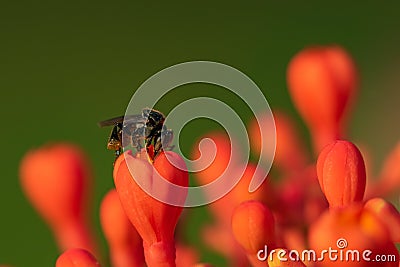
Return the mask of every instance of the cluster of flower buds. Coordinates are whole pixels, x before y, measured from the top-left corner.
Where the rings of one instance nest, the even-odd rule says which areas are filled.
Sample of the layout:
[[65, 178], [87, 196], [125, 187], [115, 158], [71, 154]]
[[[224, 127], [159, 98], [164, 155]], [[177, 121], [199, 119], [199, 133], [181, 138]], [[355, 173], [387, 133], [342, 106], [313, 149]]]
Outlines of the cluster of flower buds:
[[[287, 80], [290, 94], [297, 109], [310, 131], [314, 151], [309, 153], [293, 121], [281, 111], [274, 111], [276, 130], [276, 152], [271, 177], [251, 162], [243, 162], [237, 157], [241, 149], [223, 133], [211, 132], [206, 136], [214, 141], [212, 147], [202, 147], [206, 150], [215, 150], [216, 154], [210, 165], [194, 175], [199, 185], [209, 184], [222, 175], [234, 176], [238, 169], [243, 170], [239, 181], [231, 191], [208, 206], [215, 219], [199, 231], [203, 244], [225, 256], [230, 267], [262, 266], [271, 267], [321, 267], [342, 266], [373, 267], [378, 266], [399, 267], [399, 252], [396, 247], [400, 242], [400, 212], [389, 201], [400, 189], [400, 144], [389, 154], [378, 177], [374, 179], [366, 174], [366, 165], [363, 155], [355, 144], [347, 140], [346, 130], [347, 118], [357, 92], [357, 75], [355, 65], [346, 51], [338, 46], [308, 47], [296, 54], [288, 65]], [[100, 205], [100, 221], [109, 249], [110, 264], [114, 267], [213, 267], [200, 261], [200, 252], [184, 244], [174, 232], [183, 209], [181, 205], [168, 205], [150, 196], [152, 192], [166, 196], [175, 194], [160, 181], [160, 177], [171, 183], [188, 188], [189, 176], [183, 159], [176, 153], [169, 151], [160, 153], [153, 161], [148, 161], [145, 150], [134, 154], [128, 150], [115, 161], [113, 173], [115, 187], [106, 194]], [[87, 160], [80, 149], [70, 144], [53, 144], [27, 153], [20, 165], [21, 185], [28, 199], [50, 227], [62, 253], [56, 261], [55, 267], [96, 267], [102, 261], [87, 217], [90, 197], [91, 175]], [[261, 129], [254, 119], [248, 125], [252, 149], [256, 157], [263, 151], [270, 151], [268, 142], [262, 142], [261, 136], [269, 138], [271, 129]], [[256, 176], [267, 178], [255, 192], [248, 192], [250, 181]], [[197, 143], [192, 154], [197, 164], [204, 165], [199, 155]], [[174, 197], [184, 205], [188, 192]], [[266, 115], [260, 114], [262, 119], [269, 119]]]

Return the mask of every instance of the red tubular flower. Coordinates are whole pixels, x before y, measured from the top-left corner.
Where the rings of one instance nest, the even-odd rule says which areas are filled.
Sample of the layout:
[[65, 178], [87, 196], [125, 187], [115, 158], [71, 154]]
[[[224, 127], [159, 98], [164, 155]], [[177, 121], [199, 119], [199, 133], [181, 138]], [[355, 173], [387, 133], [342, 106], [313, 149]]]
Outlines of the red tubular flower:
[[[388, 230], [378, 217], [374, 214], [360, 205], [355, 205], [340, 209], [334, 209], [328, 210], [309, 228], [309, 242], [311, 249], [315, 250], [317, 257], [321, 256], [322, 251], [331, 249], [338, 251], [335, 255], [339, 258], [333, 260], [325, 253], [324, 260], [316, 266], [331, 267], [375, 267], [379, 266], [392, 267], [397, 267], [399, 263], [399, 254], [394, 244], [390, 239], [390, 235]], [[375, 261], [377, 255], [395, 255], [396, 261]], [[366, 256], [370, 259], [370, 262], [362, 258], [362, 253], [369, 249], [372, 253]], [[352, 260], [352, 251], [359, 251], [359, 260], [357, 260], [357, 256]], [[347, 261], [346, 260], [346, 255], [350, 255]], [[343, 255], [341, 259], [339, 255]]]
[[[183, 207], [169, 205], [161, 202], [155, 199], [144, 191], [135, 180], [136, 179], [147, 186], [147, 190], [151, 193], [157, 192], [168, 196], [173, 193], [169, 191], [169, 187], [164, 187], [160, 184], [158, 179], [164, 179], [170, 182], [184, 187], [188, 187], [188, 173], [184, 162], [180, 156], [173, 152], [165, 152], [160, 154], [155, 160], [152, 166], [141, 153], [138, 157], [134, 157], [129, 150], [118, 158], [114, 167], [114, 182], [123, 207], [127, 216], [142, 237], [146, 262], [149, 267], [175, 267], [175, 253], [174, 232], [177, 221], [182, 211]], [[180, 203], [183, 205], [186, 198], [186, 194], [182, 195], [174, 196], [180, 199]], [[128, 165], [135, 170], [135, 179], [131, 173]], [[169, 162], [170, 158], [179, 168], [176, 167]]]
[[87, 251], [83, 249], [69, 249], [59, 256], [56, 262], [56, 267], [100, 267], [99, 263], [94, 256]]
[[392, 241], [395, 242], [400, 243], [400, 214], [398, 210], [390, 203], [381, 198], [376, 198], [368, 200], [365, 204], [363, 208], [376, 215], [377, 218], [380, 218], [382, 223], [385, 224], [386, 228], [389, 230]]
[[356, 69], [354, 63], [351, 58], [345, 50], [338, 46], [328, 46], [326, 47], [310, 47], [303, 50], [296, 55], [291, 61], [288, 67], [287, 74], [287, 81], [291, 97], [297, 109], [307, 124], [312, 133], [315, 151], [319, 152], [325, 145], [334, 140], [342, 137], [345, 115], [350, 103], [354, 97], [356, 89], [357, 80]]
[[43, 147], [29, 152], [24, 157], [20, 166], [20, 177], [22, 187], [28, 199], [51, 228], [59, 245], [60, 250], [78, 247], [86, 249], [92, 253], [96, 253], [95, 244], [88, 226], [87, 215], [88, 190], [91, 180], [88, 164], [82, 151], [77, 147], [73, 145], [60, 143]]
[[109, 245], [111, 262], [113, 267], [142, 267], [144, 264], [144, 260], [142, 240], [136, 230], [130, 222], [123, 209], [117, 192], [114, 189], [109, 191], [103, 199], [100, 209], [100, 220], [104, 234]]
[[329, 203], [330, 207], [334, 208], [347, 206], [353, 203], [362, 201], [366, 184], [366, 174], [364, 162], [361, 154], [355, 145], [350, 142], [338, 140], [325, 147], [318, 157], [317, 166], [317, 173], [320, 186]]
[[232, 229], [234, 236], [237, 241], [244, 249], [247, 253], [249, 260], [253, 266], [268, 266], [265, 262], [260, 261], [257, 257], [257, 253], [262, 250], [267, 246], [269, 250], [275, 248], [275, 224], [273, 215], [267, 206], [258, 201], [248, 201], [239, 205], [234, 211], [232, 218]]

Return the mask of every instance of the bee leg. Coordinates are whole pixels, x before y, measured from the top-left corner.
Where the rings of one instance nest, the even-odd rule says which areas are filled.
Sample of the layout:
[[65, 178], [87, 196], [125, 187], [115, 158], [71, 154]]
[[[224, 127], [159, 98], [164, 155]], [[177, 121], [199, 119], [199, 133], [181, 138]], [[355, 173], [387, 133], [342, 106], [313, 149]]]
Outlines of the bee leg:
[[162, 149], [162, 144], [160, 138], [157, 138], [157, 141], [155, 142], [154, 149], [154, 158], [158, 156], [158, 154], [162, 151], [163, 147]]
[[131, 135], [131, 143], [132, 147], [133, 147], [138, 151], [136, 152], [140, 152], [143, 147], [142, 144], [144, 137], [145, 129], [144, 125], [143, 127], [138, 128], [133, 131]]

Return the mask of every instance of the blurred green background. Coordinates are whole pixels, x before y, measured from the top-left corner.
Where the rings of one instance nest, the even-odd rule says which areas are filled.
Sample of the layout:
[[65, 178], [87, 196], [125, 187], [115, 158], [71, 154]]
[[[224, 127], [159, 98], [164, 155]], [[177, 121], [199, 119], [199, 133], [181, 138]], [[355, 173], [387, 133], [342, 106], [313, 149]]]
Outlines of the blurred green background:
[[[1, 142], [0, 219], [0, 263], [9, 263], [16, 267], [33, 266], [54, 266], [58, 253], [49, 230], [25, 199], [20, 189], [18, 177], [18, 164], [28, 150], [52, 141], [69, 141], [80, 145], [91, 159], [95, 181], [92, 218], [97, 234], [101, 236], [98, 217], [99, 204], [102, 197], [113, 185], [111, 173], [113, 153], [104, 149], [109, 129], [99, 129], [96, 124], [99, 120], [123, 114], [132, 95], [141, 83], [158, 71], [177, 63], [194, 60], [210, 60], [230, 65], [242, 71], [255, 81], [265, 94], [272, 108], [285, 110], [295, 118], [299, 118], [292, 105], [286, 89], [285, 74], [287, 64], [293, 55], [308, 44], [341, 44], [351, 53], [358, 65], [361, 81], [359, 98], [349, 127], [352, 140], [368, 147], [377, 170], [384, 156], [399, 139], [400, 59], [400, 19], [398, 15], [400, 4], [395, 1], [380, 2], [375, 1], [323, 3], [317, 0], [303, 3], [295, 1], [213, 1], [161, 3], [152, 2], [148, 4], [118, 1], [113, 3], [102, 1], [60, 1], [38, 2], [3, 1], [0, 10], [0, 84], [1, 90], [0, 107], [2, 118]], [[187, 154], [196, 135], [213, 127], [196, 123], [185, 129], [180, 141]], [[201, 209], [192, 209], [187, 213], [191, 232], [198, 228], [204, 214]], [[171, 94], [158, 108], [168, 110], [181, 101], [184, 94]], [[223, 266], [223, 261], [206, 252], [202, 259]], [[214, 96], [224, 98], [224, 91], [215, 92], [206, 86], [194, 85], [204, 90], [204, 94], [214, 92]], [[192, 244], [201, 244], [197, 233], [187, 235], [187, 241]], [[308, 134], [299, 119], [299, 124], [306, 139]], [[102, 239], [102, 252], [106, 255], [106, 245]]]

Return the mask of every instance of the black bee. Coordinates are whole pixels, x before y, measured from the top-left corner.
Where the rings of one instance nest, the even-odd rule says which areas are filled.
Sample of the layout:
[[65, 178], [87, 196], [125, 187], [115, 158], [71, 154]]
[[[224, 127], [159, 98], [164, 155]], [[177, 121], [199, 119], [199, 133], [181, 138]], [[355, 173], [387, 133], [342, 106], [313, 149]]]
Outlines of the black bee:
[[171, 143], [173, 138], [173, 131], [164, 125], [165, 117], [160, 111], [148, 108], [144, 108], [141, 115], [135, 115], [121, 116], [107, 120], [98, 123], [99, 127], [113, 126], [107, 145], [107, 149], [115, 151], [116, 158], [121, 154], [124, 147], [130, 145], [138, 151], [145, 147], [150, 161], [153, 162], [158, 155], [164, 149], [161, 141], [162, 139], [166, 149], [172, 149]]

